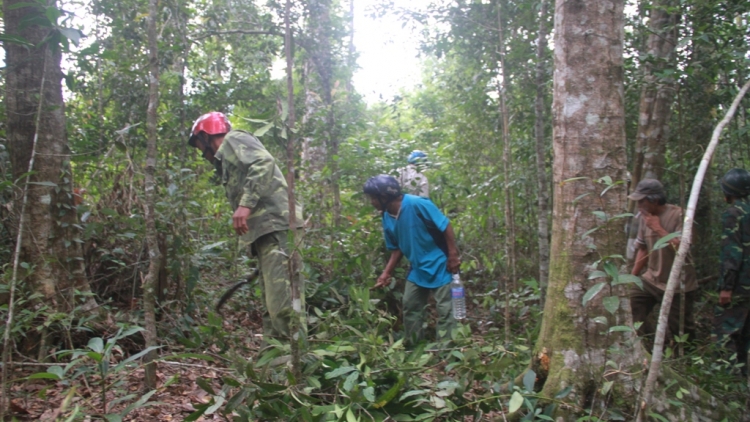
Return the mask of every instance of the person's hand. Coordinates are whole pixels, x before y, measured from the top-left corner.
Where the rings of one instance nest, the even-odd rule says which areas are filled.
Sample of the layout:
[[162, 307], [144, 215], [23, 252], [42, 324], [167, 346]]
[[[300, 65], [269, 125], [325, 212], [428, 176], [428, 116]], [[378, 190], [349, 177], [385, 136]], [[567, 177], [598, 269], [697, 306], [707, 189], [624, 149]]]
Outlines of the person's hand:
[[452, 274], [455, 274], [459, 272], [460, 266], [460, 259], [457, 253], [449, 253], [448, 257], [447, 266], [448, 271]]
[[660, 221], [658, 216], [645, 211], [641, 211], [643, 220], [647, 227], [648, 227], [652, 230], [657, 231], [662, 228], [661, 227]]
[[731, 302], [732, 295], [732, 291], [730, 290], [721, 290], [719, 296], [719, 305], [722, 306], [726, 306], [730, 304]]
[[376, 283], [372, 288], [371, 290], [372, 290], [384, 287], [389, 285], [390, 281], [391, 275], [384, 272], [384, 273], [379, 276]]
[[249, 231], [247, 220], [251, 213], [250, 208], [239, 206], [233, 215], [232, 219], [233, 223], [233, 227], [235, 231], [238, 235], [243, 235]]

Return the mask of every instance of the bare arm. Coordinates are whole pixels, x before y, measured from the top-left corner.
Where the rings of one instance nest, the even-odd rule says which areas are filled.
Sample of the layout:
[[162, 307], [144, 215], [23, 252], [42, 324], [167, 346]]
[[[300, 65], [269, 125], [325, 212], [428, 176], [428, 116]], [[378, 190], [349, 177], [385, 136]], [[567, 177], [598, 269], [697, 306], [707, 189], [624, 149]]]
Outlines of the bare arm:
[[449, 272], [454, 274], [458, 273], [460, 266], [460, 260], [458, 250], [456, 245], [455, 236], [453, 229], [451, 224], [449, 223], [444, 232], [448, 250], [448, 257], [447, 268]]
[[631, 274], [638, 276], [641, 272], [648, 261], [648, 254], [645, 245], [639, 244], [637, 247], [636, 255], [634, 265]]
[[383, 287], [388, 285], [392, 274], [395, 268], [403, 256], [403, 254], [400, 250], [396, 250], [392, 252], [388, 262], [382, 274], [379, 276], [375, 285], [373, 288], [378, 288]]

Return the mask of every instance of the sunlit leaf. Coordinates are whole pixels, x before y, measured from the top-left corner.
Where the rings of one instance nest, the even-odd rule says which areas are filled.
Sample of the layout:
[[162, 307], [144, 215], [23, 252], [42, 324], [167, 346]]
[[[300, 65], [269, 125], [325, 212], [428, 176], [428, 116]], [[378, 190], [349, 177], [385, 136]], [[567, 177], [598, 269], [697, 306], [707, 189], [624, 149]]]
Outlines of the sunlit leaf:
[[524, 401], [524, 399], [522, 395], [517, 391], [515, 391], [512, 396], [509, 403], [509, 408], [508, 413], [514, 413], [520, 409]]

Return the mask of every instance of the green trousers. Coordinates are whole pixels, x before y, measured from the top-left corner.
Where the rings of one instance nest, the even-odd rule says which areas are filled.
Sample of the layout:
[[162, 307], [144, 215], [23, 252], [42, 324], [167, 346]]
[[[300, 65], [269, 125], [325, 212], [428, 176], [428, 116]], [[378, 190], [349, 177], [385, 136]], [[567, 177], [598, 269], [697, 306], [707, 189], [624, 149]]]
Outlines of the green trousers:
[[[289, 342], [291, 321], [295, 316], [291, 296], [291, 277], [289, 271], [289, 252], [287, 231], [277, 231], [262, 236], [255, 241], [252, 246], [254, 254], [257, 256], [261, 282], [262, 300], [264, 307], [263, 321], [264, 337], [270, 337]], [[299, 315], [301, 327], [306, 331], [306, 326], [304, 292], [304, 283], [298, 271], [294, 276], [299, 279], [300, 292]], [[295, 252], [293, 258], [296, 262], [296, 268], [301, 269], [301, 259], [299, 253]]]
[[425, 315], [425, 311], [428, 304], [429, 294], [433, 294], [437, 304], [437, 308], [438, 320], [436, 326], [437, 335], [436, 340], [450, 339], [451, 330], [456, 326], [456, 321], [453, 316], [452, 311], [452, 303], [450, 283], [438, 288], [432, 289], [418, 286], [414, 283], [407, 280], [402, 301], [406, 342], [410, 344], [415, 344], [422, 340], [423, 336], [423, 326], [426, 321]]

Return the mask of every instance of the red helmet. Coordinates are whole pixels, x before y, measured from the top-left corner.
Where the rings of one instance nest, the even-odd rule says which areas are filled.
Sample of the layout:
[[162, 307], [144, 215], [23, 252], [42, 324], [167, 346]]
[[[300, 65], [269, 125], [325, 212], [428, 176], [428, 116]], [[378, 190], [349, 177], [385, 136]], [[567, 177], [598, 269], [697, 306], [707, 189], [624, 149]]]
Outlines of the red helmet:
[[220, 112], [210, 112], [200, 116], [193, 125], [188, 143], [190, 146], [195, 147], [195, 142], [201, 132], [205, 132], [209, 135], [215, 135], [228, 133], [231, 129], [231, 125], [226, 115]]

